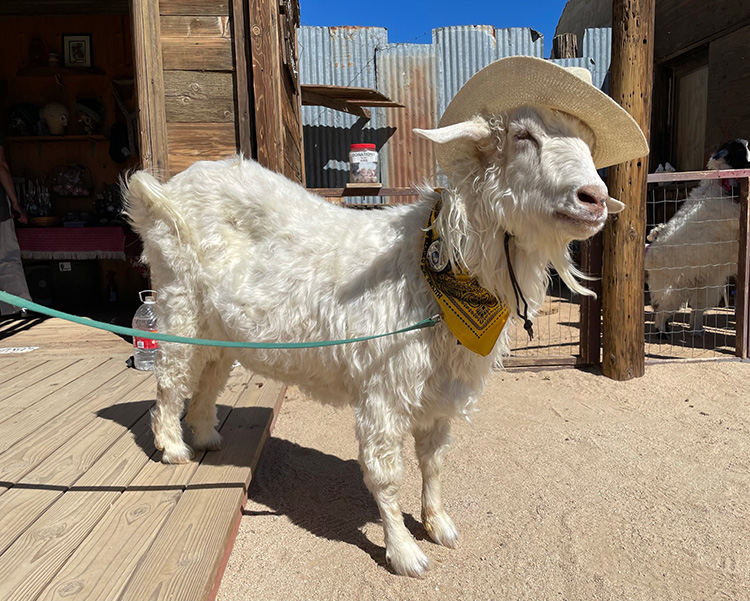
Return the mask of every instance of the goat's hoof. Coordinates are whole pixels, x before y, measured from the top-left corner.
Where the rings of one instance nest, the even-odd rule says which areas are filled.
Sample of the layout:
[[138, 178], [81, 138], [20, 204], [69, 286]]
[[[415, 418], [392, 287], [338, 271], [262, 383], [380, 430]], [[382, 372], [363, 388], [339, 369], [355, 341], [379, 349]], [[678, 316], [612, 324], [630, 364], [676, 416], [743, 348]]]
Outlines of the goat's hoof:
[[168, 448], [165, 447], [162, 454], [162, 462], [169, 464], [183, 464], [187, 463], [192, 459], [193, 455], [192, 449], [186, 444], [182, 443], [182, 445], [175, 445]]
[[193, 448], [197, 450], [214, 451], [220, 450], [222, 445], [222, 437], [213, 427], [207, 436], [203, 436], [196, 433], [194, 436], [192, 443]]
[[456, 548], [459, 538], [459, 533], [452, 519], [444, 512], [437, 513], [430, 510], [423, 511], [422, 519], [423, 525], [430, 537], [435, 543], [451, 548]]
[[430, 570], [430, 562], [427, 556], [423, 553], [414, 540], [403, 544], [398, 548], [386, 549], [386, 559], [393, 569], [398, 575], [407, 576], [415, 578], [423, 577], [426, 571]]

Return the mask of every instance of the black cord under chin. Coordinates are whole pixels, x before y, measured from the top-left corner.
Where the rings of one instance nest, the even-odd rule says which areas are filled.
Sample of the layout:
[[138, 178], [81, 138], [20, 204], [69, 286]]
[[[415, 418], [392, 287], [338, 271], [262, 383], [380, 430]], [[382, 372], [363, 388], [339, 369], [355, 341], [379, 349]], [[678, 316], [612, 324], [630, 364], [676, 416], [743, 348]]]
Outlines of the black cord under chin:
[[[530, 340], [533, 340], [533, 323], [528, 317], [528, 304], [524, 296], [516, 279], [509, 253], [509, 242], [511, 235], [506, 231], [504, 239], [504, 245], [507, 264], [516, 302], [516, 310], [518, 315], [524, 322], [524, 329], [526, 330]], [[524, 304], [523, 315], [520, 310], [519, 295]]]

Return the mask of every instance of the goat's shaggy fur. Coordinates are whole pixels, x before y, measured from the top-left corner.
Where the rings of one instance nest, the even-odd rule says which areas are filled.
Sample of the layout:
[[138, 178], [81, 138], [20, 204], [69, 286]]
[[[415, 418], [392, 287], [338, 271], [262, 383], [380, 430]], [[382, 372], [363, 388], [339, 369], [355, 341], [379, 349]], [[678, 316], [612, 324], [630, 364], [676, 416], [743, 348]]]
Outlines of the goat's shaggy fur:
[[[703, 315], [706, 309], [717, 306], [725, 290], [727, 280], [737, 274], [739, 229], [739, 203], [725, 188], [725, 184], [720, 180], [703, 180], [689, 195], [687, 200], [666, 224], [661, 224], [649, 234], [650, 245], [646, 249], [645, 264], [651, 302], [655, 315], [655, 324], [659, 332], [666, 333], [668, 319], [686, 303], [691, 307], [690, 329], [697, 333], [703, 332]], [[750, 165], [747, 141], [738, 139], [724, 144], [708, 161], [708, 169], [746, 169]]]
[[[132, 176], [126, 186], [127, 214], [144, 242], [144, 260], [149, 263], [158, 298], [159, 331], [186, 336], [243, 341], [316, 341], [351, 338], [397, 330], [437, 313], [439, 308], [419, 269], [425, 222], [440, 195], [444, 204], [436, 223], [455, 264], [477, 277], [481, 284], [507, 303], [513, 314], [516, 309], [503, 248], [504, 233], [512, 233], [511, 256], [520, 287], [534, 310], [544, 299], [550, 262], [571, 288], [586, 295], [568, 255], [568, 243], [599, 231], [609, 210], [619, 210], [622, 205], [610, 197], [591, 160], [592, 134], [580, 121], [560, 113], [527, 107], [504, 115], [418, 133], [439, 143], [465, 143], [467, 160], [458, 167], [446, 191], [424, 190], [418, 204], [365, 212], [334, 206], [279, 175], [243, 158], [197, 163], [163, 185], [143, 171]], [[423, 478], [422, 519], [427, 533], [439, 544], [455, 547], [459, 533], [443, 507], [439, 477], [453, 417], [470, 415], [497, 354], [509, 351], [504, 335], [492, 355], [484, 358], [459, 345], [443, 322], [436, 327], [350, 345], [300, 350], [235, 350], [163, 343], [156, 362], [157, 402], [151, 423], [165, 462], [188, 462], [192, 450], [183, 442], [180, 418], [185, 398], [190, 398], [186, 420], [193, 432], [194, 449], [217, 449], [221, 439], [215, 428], [215, 401], [236, 359], [258, 374], [295, 385], [322, 402], [353, 405], [365, 482], [377, 501], [385, 530], [386, 556], [397, 573], [419, 577], [430, 564], [404, 525], [398, 501], [402, 469], [401, 446], [406, 434], [413, 434]]]

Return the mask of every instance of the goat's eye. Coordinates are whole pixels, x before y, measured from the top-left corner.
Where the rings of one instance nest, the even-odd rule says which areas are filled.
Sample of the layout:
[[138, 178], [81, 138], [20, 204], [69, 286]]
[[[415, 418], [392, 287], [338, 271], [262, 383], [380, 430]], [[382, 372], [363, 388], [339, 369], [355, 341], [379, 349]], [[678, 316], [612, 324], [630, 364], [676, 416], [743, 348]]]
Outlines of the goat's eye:
[[531, 134], [529, 130], [519, 130], [515, 135], [515, 139], [518, 141], [527, 141], [531, 142], [536, 145], [538, 145], [538, 142], [535, 137]]

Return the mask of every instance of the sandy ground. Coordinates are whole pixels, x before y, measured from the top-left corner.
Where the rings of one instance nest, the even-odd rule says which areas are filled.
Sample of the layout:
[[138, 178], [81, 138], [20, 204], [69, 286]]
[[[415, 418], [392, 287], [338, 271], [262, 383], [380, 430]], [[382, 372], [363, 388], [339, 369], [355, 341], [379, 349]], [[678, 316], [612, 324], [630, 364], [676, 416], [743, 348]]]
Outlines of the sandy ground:
[[750, 402], [750, 365], [733, 361], [651, 365], [643, 378], [622, 383], [574, 369], [494, 373], [471, 424], [457, 422], [444, 476], [445, 503], [463, 536], [455, 551], [430, 542], [420, 523], [420, 481], [411, 443], [405, 445], [407, 467], [401, 500], [406, 524], [432, 562], [432, 570], [421, 580], [396, 576], [385, 566], [383, 536], [376, 507], [361, 480], [351, 410], [337, 410], [308, 401], [291, 388], [252, 485], [249, 502], [217, 597], [220, 601], [327, 600], [633, 599], [653, 600], [750, 599]]

